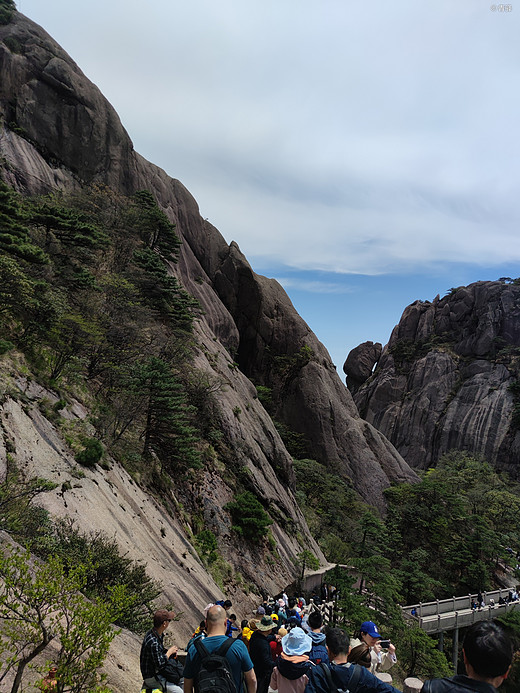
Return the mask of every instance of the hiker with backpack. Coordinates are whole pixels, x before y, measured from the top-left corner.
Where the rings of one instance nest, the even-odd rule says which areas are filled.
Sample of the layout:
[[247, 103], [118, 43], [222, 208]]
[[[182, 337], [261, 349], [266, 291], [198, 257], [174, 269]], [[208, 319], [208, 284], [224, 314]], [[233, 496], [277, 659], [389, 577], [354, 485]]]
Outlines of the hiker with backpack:
[[350, 664], [347, 660], [350, 648], [348, 637], [340, 628], [328, 628], [326, 632], [326, 643], [330, 662], [329, 665], [322, 663], [311, 668], [308, 673], [309, 679], [304, 693], [338, 693], [343, 690], [352, 693], [400, 693], [397, 689], [379, 679], [367, 669], [356, 664]]
[[[206, 637], [195, 640], [188, 651], [184, 671], [184, 693], [207, 693], [211, 691], [218, 693], [251, 693], [256, 693], [256, 678], [251, 659], [243, 642], [226, 636], [227, 615], [223, 607], [218, 605], [213, 605], [208, 609], [206, 617]], [[242, 675], [244, 679], [245, 687], [242, 682]]]
[[316, 664], [323, 662], [328, 665], [329, 659], [326, 644], [326, 637], [324, 633], [322, 633], [323, 619], [321, 612], [318, 609], [309, 614], [308, 620], [307, 622], [310, 629], [309, 633], [312, 643], [312, 648], [309, 655], [310, 660]]
[[168, 693], [182, 693], [181, 683], [183, 674], [182, 666], [177, 659], [177, 646], [172, 646], [167, 650], [163, 643], [164, 633], [175, 616], [174, 612], [164, 609], [155, 611], [153, 619], [153, 628], [146, 633], [141, 647], [140, 658], [140, 667], [143, 679], [143, 690], [159, 689]]

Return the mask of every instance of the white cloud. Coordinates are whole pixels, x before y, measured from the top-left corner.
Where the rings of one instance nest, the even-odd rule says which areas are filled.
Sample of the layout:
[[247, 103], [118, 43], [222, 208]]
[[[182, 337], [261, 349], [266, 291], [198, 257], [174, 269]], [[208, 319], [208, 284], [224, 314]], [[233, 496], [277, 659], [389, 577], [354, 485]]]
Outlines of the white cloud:
[[208, 217], [229, 240], [236, 240], [254, 267], [255, 259], [302, 269], [373, 274], [425, 270], [453, 261], [477, 264], [520, 260], [518, 166], [520, 143], [516, 131], [520, 113], [518, 41], [518, 13], [492, 13], [484, 0], [436, 0], [435, 4], [406, 0], [347, 3], [342, 0], [191, 0], [187, 3], [93, 0], [88, 3], [72, 3], [68, 0], [22, 0], [22, 10], [45, 26], [113, 102], [136, 145], [136, 149], [187, 185]]

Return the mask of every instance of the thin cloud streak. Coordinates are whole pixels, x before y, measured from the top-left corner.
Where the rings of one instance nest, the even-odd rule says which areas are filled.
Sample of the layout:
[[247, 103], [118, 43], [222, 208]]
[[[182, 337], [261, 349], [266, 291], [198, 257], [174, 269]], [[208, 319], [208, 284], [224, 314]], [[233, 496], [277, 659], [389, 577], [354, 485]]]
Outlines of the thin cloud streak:
[[338, 295], [356, 293], [356, 288], [338, 283], [321, 281], [317, 279], [313, 280], [298, 278], [287, 276], [275, 276], [274, 278], [286, 289], [294, 289], [308, 293], [319, 294], [334, 294]]

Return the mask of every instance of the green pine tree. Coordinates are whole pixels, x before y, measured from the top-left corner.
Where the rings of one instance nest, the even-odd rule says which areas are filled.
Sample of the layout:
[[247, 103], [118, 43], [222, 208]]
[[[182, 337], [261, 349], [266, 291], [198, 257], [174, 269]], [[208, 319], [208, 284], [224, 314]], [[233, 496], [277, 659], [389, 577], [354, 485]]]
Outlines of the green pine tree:
[[49, 259], [42, 249], [33, 243], [25, 218], [20, 197], [0, 179], [0, 251], [6, 254], [20, 258], [28, 262], [42, 264], [47, 263]]
[[196, 446], [198, 439], [196, 432], [190, 421], [194, 411], [188, 404], [186, 396], [182, 386], [176, 379], [168, 363], [157, 357], [152, 357], [147, 361], [137, 365], [134, 369], [133, 390], [145, 400], [145, 417], [144, 426], [141, 436], [144, 440], [143, 455], [148, 458], [153, 452], [159, 458], [164, 469], [170, 473], [201, 466], [199, 453]]
[[179, 250], [181, 242], [175, 231], [175, 227], [169, 220], [165, 213], [160, 210], [154, 197], [148, 190], [142, 190], [137, 192], [132, 196], [138, 210], [138, 216], [137, 221], [139, 228], [141, 237], [149, 248], [152, 250], [158, 249], [164, 257], [176, 261], [178, 257]]

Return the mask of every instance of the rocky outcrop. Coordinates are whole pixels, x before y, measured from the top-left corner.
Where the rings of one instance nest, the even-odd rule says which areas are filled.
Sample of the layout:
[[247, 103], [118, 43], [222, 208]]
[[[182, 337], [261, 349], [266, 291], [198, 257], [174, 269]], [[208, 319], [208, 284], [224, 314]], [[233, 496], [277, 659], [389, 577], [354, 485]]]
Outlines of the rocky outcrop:
[[359, 345], [350, 352], [343, 366], [343, 370], [347, 377], [347, 385], [350, 391], [354, 393], [370, 376], [376, 363], [378, 362], [382, 352], [382, 344], [368, 341]]
[[[207, 350], [215, 338], [239, 365], [242, 373], [260, 383], [269, 381], [265, 373], [273, 356], [292, 356], [304, 345], [313, 352], [313, 365], [301, 371], [291, 382], [289, 396], [278, 409], [289, 425], [311, 437], [313, 453], [320, 460], [331, 464], [353, 483], [367, 501], [382, 506], [382, 490], [393, 480], [413, 479], [414, 475], [392, 446], [360, 419], [350, 396], [341, 383], [327, 352], [296, 312], [284, 291], [276, 282], [254, 274], [235, 243], [228, 245], [216, 229], [201, 218], [196, 202], [183, 185], [134, 152], [132, 144], [113, 109], [77, 66], [45, 32], [18, 13], [14, 22], [0, 29], [0, 38], [10, 35], [9, 47], [0, 43], [0, 66], [5, 77], [0, 88], [0, 107], [5, 125], [0, 135], [0, 152], [8, 163], [4, 168], [7, 180], [28, 193], [41, 193], [60, 185], [77, 185], [82, 182], [102, 182], [126, 194], [146, 187], [155, 194], [160, 205], [176, 225], [183, 242], [180, 261], [172, 270], [178, 275], [186, 289], [200, 301], [206, 313], [198, 328], [202, 351]], [[261, 432], [255, 433], [257, 447], [269, 449], [275, 440], [276, 456], [285, 459], [286, 475], [290, 478], [290, 461], [273, 426], [267, 423]], [[372, 483], [360, 482], [370, 476]], [[20, 47], [13, 52], [13, 41]]]
[[406, 308], [379, 360], [375, 373], [355, 394], [355, 401], [362, 415], [392, 441], [409, 464], [416, 468], [426, 468], [435, 464], [440, 455], [451, 450], [464, 450], [483, 456], [498, 468], [509, 472], [516, 478], [520, 478], [520, 434], [518, 430], [518, 390], [515, 386], [519, 378], [520, 336], [520, 286], [510, 280], [479, 282], [453, 290], [444, 299], [436, 298], [432, 303], [417, 301]]

